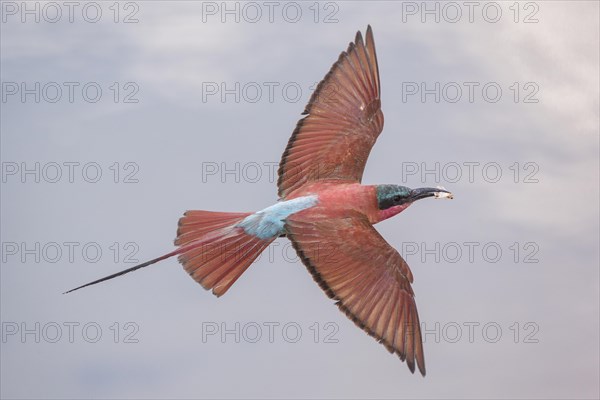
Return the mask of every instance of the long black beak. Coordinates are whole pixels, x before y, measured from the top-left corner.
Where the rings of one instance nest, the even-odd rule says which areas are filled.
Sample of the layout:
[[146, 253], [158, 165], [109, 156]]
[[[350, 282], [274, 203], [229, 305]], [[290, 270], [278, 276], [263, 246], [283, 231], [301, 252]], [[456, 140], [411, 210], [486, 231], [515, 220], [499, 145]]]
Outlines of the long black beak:
[[[412, 190], [409, 198], [411, 202], [429, 197], [443, 197], [452, 198], [451, 192], [441, 188], [418, 188]], [[446, 193], [448, 195], [441, 196], [442, 193]]]

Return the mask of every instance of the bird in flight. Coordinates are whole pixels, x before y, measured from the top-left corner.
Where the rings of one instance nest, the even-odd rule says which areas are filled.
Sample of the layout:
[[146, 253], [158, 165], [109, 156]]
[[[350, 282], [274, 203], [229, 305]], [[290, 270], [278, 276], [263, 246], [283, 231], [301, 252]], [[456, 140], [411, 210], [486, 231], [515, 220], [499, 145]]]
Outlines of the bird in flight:
[[314, 91], [283, 153], [278, 172], [278, 203], [257, 212], [236, 212], [188, 211], [180, 218], [175, 243], [177, 249], [160, 257], [70, 290], [67, 293], [117, 277], [176, 255], [192, 278], [217, 296], [223, 295], [272, 241], [283, 236], [288, 238], [315, 281], [345, 314], [358, 326], [406, 362], [413, 374], [416, 366], [424, 377], [426, 371], [419, 319], [412, 287], [413, 275], [405, 260], [372, 226], [399, 213], [416, 201], [427, 197], [452, 198], [452, 194], [441, 187], [412, 189], [398, 185], [362, 185], [361, 180], [368, 156], [383, 127], [384, 122], [380, 99], [380, 80], [372, 28], [368, 26], [365, 39], [359, 32]]

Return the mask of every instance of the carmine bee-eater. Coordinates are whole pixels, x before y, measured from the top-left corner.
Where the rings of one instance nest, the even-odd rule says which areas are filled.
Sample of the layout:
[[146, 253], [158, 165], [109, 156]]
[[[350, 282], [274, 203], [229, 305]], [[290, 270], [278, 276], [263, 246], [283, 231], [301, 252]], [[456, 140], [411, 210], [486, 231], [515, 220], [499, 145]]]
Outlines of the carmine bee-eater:
[[351, 320], [403, 360], [414, 374], [415, 362], [421, 374], [425, 376], [425, 365], [419, 319], [412, 289], [413, 275], [401, 255], [374, 229], [373, 225], [400, 213], [417, 200], [429, 197], [452, 198], [452, 194], [442, 188], [426, 188], [412, 189], [397, 185], [362, 185], [361, 180], [368, 155], [383, 127], [378, 66], [372, 29], [368, 26], [365, 41], [359, 32], [316, 88], [283, 153], [278, 172], [278, 202], [260, 211], [239, 213], [202, 211], [187, 211], [179, 221], [175, 244], [179, 248], [162, 256], [71, 290], [66, 293], [122, 275], [176, 255], [193, 279], [218, 296], [223, 295], [272, 241], [282, 236], [289, 238], [300, 258], [321, 288]]

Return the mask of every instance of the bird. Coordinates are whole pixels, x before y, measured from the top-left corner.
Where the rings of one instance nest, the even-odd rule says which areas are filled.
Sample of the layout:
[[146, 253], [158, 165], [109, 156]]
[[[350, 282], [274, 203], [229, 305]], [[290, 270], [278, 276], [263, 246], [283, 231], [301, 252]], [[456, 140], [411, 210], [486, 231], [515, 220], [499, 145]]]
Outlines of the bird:
[[373, 225], [401, 213], [416, 201], [425, 198], [453, 198], [453, 194], [442, 187], [413, 189], [397, 184], [363, 185], [361, 181], [368, 156], [383, 128], [384, 119], [381, 107], [379, 70], [372, 27], [368, 25], [364, 40], [360, 30], [317, 86], [296, 125], [281, 158], [278, 171], [278, 199], [275, 204], [256, 212], [219, 212], [199, 210], [186, 211], [179, 220], [175, 242], [176, 250], [149, 261], [72, 289], [68, 293], [111, 279], [175, 256], [194, 280], [218, 297], [224, 295], [265, 249], [277, 238], [286, 236], [316, 282], [348, 318], [407, 364], [410, 371], [415, 373], [415, 365], [424, 377], [426, 372], [420, 323], [412, 287], [413, 275], [406, 261], [378, 232]]

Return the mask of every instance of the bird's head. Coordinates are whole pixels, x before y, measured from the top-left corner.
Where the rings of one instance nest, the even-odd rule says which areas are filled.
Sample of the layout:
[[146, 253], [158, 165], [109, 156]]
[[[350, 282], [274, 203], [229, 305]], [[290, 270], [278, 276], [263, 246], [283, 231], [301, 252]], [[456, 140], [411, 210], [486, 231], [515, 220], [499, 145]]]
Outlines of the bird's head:
[[389, 218], [403, 211], [415, 201], [429, 197], [440, 198], [446, 198], [453, 199], [453, 194], [441, 187], [433, 188], [421, 188], [413, 189], [403, 186], [386, 184], [388, 185], [377, 185], [376, 188], [377, 201], [380, 212], [380, 221]]

